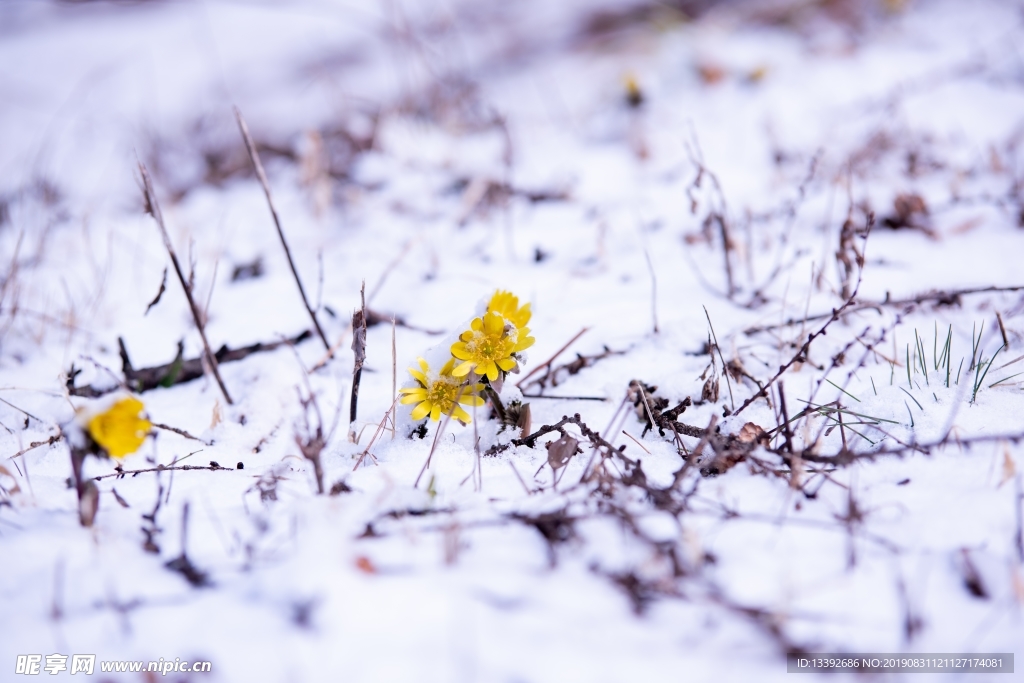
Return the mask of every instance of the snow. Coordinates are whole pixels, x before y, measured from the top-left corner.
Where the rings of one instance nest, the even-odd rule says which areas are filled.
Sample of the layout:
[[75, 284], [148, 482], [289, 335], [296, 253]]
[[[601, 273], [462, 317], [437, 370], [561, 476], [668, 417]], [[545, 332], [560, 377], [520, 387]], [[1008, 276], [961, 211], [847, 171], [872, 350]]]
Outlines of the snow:
[[[1024, 63], [1019, 45], [1024, 9], [1018, 2], [718, 2], [697, 17], [629, 12], [630, 2], [411, 3], [304, 0], [286, 4], [209, 0], [202, 2], [8, 2], [0, 6], [0, 505], [0, 671], [11, 672], [18, 654], [96, 654], [98, 660], [208, 660], [211, 673], [171, 674], [169, 681], [481, 681], [784, 680], [787, 647], [814, 652], [1019, 653], [1024, 637], [1024, 550], [1020, 546], [1024, 372], [1023, 203]], [[839, 400], [847, 411], [842, 429], [819, 414], [792, 423], [793, 449], [809, 457], [883, 451], [836, 467], [788, 456], [782, 431], [716, 478], [689, 467], [664, 506], [631, 480], [622, 458], [608, 458], [603, 480], [580, 481], [601, 459], [577, 424], [564, 426], [583, 451], [553, 474], [543, 436], [531, 447], [479, 407], [472, 425], [430, 423], [426, 439], [410, 437], [409, 406], [400, 406], [397, 432], [380, 428], [392, 404], [392, 325], [369, 327], [356, 422], [348, 425], [353, 362], [351, 319], [364, 285], [369, 308], [403, 322], [394, 328], [399, 387], [418, 356], [438, 359], [499, 287], [532, 304], [535, 344], [500, 393], [505, 403], [528, 396], [534, 430], [574, 415], [640, 465], [650, 488], [671, 487], [684, 461], [670, 432], [646, 431], [643, 413], [620, 405], [634, 379], [670, 402], [694, 401], [678, 420], [736, 435], [749, 422], [774, 431], [781, 384], [789, 416]], [[113, 388], [121, 380], [120, 337], [136, 369], [199, 356], [203, 347], [173, 267], [153, 308], [169, 259], [154, 220], [143, 212], [137, 162], [146, 163], [214, 348], [280, 341], [311, 326], [238, 131], [232, 106], [241, 110], [259, 146], [294, 261], [335, 355], [316, 338], [219, 366], [232, 406], [210, 376], [141, 393], [149, 418], [199, 439], [157, 429], [124, 469], [219, 463], [220, 469], [150, 471], [115, 479], [114, 461], [88, 457], [84, 468], [101, 492], [95, 525], [80, 526], [68, 444], [82, 440], [81, 419], [110, 401], [68, 395], [64, 384], [73, 365], [77, 387]], [[752, 379], [722, 374], [722, 356], [765, 385], [843, 302], [842, 222], [863, 228], [871, 213], [875, 228], [852, 239], [865, 261], [846, 283], [857, 299], [772, 386], [772, 394], [731, 415], [759, 389]], [[545, 387], [519, 381], [587, 329], [553, 364], [615, 351]], [[325, 495], [298, 446], [320, 423], [329, 435], [322, 457]], [[1005, 290], [962, 294], [955, 304], [893, 304], [928, 292], [990, 288]], [[913, 194], [929, 209], [895, 230], [896, 200]], [[600, 11], [634, 17], [607, 35], [582, 28]], [[209, 582], [197, 587], [166, 565], [184, 553]], [[645, 99], [627, 107], [625, 79], [634, 77]], [[240, 280], [232, 272], [259, 259], [263, 274]], [[717, 211], [731, 230], [728, 256], [714, 220]], [[972, 673], [918, 674], [928, 680], [972, 680]], [[983, 382], [970, 361], [997, 356]], [[718, 379], [718, 399], [701, 400], [706, 379]], [[950, 330], [950, 382], [939, 357]], [[709, 319], [722, 354], [708, 355]], [[698, 466], [722, 444], [712, 438]], [[159, 551], [145, 551], [145, 527]]]

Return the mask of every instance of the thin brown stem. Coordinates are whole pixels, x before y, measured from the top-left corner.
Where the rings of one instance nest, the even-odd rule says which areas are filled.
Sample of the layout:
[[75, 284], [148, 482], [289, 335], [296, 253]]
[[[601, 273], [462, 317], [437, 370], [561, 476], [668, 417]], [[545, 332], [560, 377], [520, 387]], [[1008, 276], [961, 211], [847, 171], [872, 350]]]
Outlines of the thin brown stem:
[[246, 123], [239, 109], [235, 107], [235, 115], [249, 155], [254, 167], [255, 172], [265, 194], [272, 217], [291, 270], [299, 290], [304, 305], [313, 323], [315, 329], [329, 353], [332, 348], [325, 335], [319, 323], [315, 312], [309, 302], [300, 277], [298, 273], [273, 202], [268, 180], [259, 157], [258, 151], [251, 137]]
[[[880, 310], [884, 307], [898, 307], [922, 304], [928, 302], [934, 302], [938, 305], [954, 305], [959, 303], [960, 297], [979, 294], [1007, 292], [1015, 292], [1024, 290], [1024, 285], [1000, 287], [996, 286], [936, 291], [901, 299], [892, 299], [888, 297], [882, 301], [861, 301], [843, 313], [854, 313], [866, 310]], [[829, 318], [833, 315], [834, 311], [830, 312], [804, 316], [800, 318], [790, 318], [783, 322], [769, 325], [750, 327], [744, 330], [744, 334], [750, 335]]]
[[[440, 422], [436, 431], [434, 440], [425, 462], [414, 483], [414, 488], [417, 488], [423, 475], [431, 464], [432, 458], [440, 439], [453, 415], [454, 409], [451, 412], [447, 413], [444, 420]], [[457, 406], [465, 388], [464, 384], [459, 390], [453, 402], [453, 406]]]
[[588, 327], [584, 327], [567, 342], [546, 361], [536, 367], [528, 373], [516, 384], [517, 388], [521, 388], [528, 379], [545, 368], [549, 369], [554, 361], [577, 340], [590, 329]]
[[703, 307], [708, 321], [711, 332], [719, 357], [723, 364], [723, 373], [725, 376], [730, 395], [730, 399], [731, 407], [735, 410], [735, 406], [728, 367], [725, 361], [712, 324], [706, 307]]
[[193, 296], [192, 290], [183, 272], [166, 228], [149, 173], [143, 163], [139, 162], [139, 168], [143, 183], [144, 196], [147, 213], [153, 216], [159, 228], [165, 245], [189, 305], [194, 320], [202, 341], [206, 357], [213, 375], [225, 399], [230, 406], [234, 404], [220, 375], [218, 362], [212, 351], [205, 332], [205, 327], [202, 316]]
[[657, 280], [653, 265], [647, 249], [645, 247], [644, 254], [651, 282], [651, 307], [653, 326], [653, 332], [658, 335], [659, 329], [657, 311]]
[[766, 396], [767, 389], [777, 380], [797, 361], [805, 361], [807, 352], [815, 339], [826, 333], [828, 327], [842, 316], [845, 311], [853, 304], [857, 293], [856, 288], [850, 298], [839, 308], [834, 310], [826, 323], [816, 331], [810, 334], [805, 342], [789, 361], [780, 367], [778, 371], [761, 389], [749, 398], [735, 411], [735, 415], [739, 414], [758, 398]]
[[353, 339], [351, 347], [354, 353], [353, 380], [350, 395], [350, 441], [355, 442], [354, 436], [355, 422], [357, 417], [358, 401], [362, 370], [366, 355], [366, 335], [367, 331], [365, 299], [365, 281], [361, 288], [361, 308], [353, 313], [352, 326]]
[[218, 466], [212, 464], [208, 466], [191, 465], [169, 466], [160, 465], [155, 467], [132, 470], [122, 470], [103, 475], [92, 477], [92, 481], [97, 481], [113, 477], [122, 478], [129, 475], [133, 476], [144, 473], [181, 470], [198, 470], [221, 471], [235, 471], [235, 468]]
[[392, 362], [392, 396], [393, 400], [391, 413], [392, 431], [392, 441], [396, 438], [397, 429], [395, 428], [396, 424], [397, 386], [397, 358], [396, 335], [396, 320], [392, 316], [391, 342]]
[[213, 443], [205, 441], [191, 434], [185, 430], [168, 425], [165, 424], [152, 422], [152, 426], [156, 428], [175, 433], [185, 438], [196, 441], [208, 446]]

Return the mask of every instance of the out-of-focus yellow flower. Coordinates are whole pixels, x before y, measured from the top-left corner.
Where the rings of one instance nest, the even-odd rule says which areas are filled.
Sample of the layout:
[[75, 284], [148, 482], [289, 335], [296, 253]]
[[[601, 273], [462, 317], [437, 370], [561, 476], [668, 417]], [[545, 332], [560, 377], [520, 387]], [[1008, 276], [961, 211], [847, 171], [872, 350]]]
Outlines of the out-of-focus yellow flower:
[[508, 291], [498, 290], [492, 297], [487, 307], [487, 311], [495, 313], [504, 317], [506, 321], [512, 323], [521, 333], [530, 331], [526, 328], [532, 316], [531, 308], [529, 302], [520, 308], [518, 297]]
[[636, 108], [640, 107], [644, 101], [644, 96], [642, 91], [636, 78], [633, 74], [627, 74], [623, 79], [626, 103], [631, 107]]
[[[462, 362], [453, 369], [452, 374], [456, 377], [463, 377], [472, 371], [481, 376], [485, 376], [492, 382], [498, 380], [499, 370], [509, 372], [516, 367], [517, 361], [512, 355], [529, 347], [534, 343], [534, 338], [530, 337], [528, 328], [519, 328], [511, 322], [507, 322], [506, 317], [496, 312], [489, 311], [481, 317], [473, 319], [470, 328], [460, 335], [460, 340], [452, 345], [451, 354]], [[513, 315], [523, 318], [525, 309], [525, 319], [529, 320], [529, 310], [528, 306], [514, 311]], [[513, 296], [516, 306], [518, 302]]]
[[478, 394], [485, 387], [478, 383], [469, 383], [453, 376], [454, 357], [447, 362], [436, 377], [431, 377], [428, 364], [424, 358], [418, 358], [420, 370], [409, 368], [409, 372], [417, 382], [419, 386], [402, 388], [399, 393], [404, 394], [401, 400], [401, 404], [416, 404], [412, 411], [412, 419], [417, 421], [429, 415], [432, 421], [439, 421], [441, 414], [448, 414], [464, 423], [471, 423], [471, 417], [459, 404], [474, 406], [483, 405], [484, 401]]
[[109, 456], [116, 458], [122, 458], [135, 452], [139, 449], [152, 427], [152, 422], [140, 416], [144, 407], [142, 402], [132, 396], [117, 400], [109, 409], [94, 416], [87, 422], [87, 429], [92, 439], [104, 449]]

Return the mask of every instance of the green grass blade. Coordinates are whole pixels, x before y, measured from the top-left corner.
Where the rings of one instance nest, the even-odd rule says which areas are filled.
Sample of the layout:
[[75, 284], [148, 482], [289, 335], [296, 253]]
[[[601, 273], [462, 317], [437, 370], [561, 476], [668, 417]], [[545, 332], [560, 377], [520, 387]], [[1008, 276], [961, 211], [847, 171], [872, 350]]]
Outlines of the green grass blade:
[[840, 391], [844, 394], [850, 397], [859, 403], [862, 402], [858, 398], [849, 392], [844, 389], [840, 387], [830, 380], [826, 379], [824, 380]]
[[917, 400], [914, 396], [905, 390], [903, 390], [901, 386], [900, 389], [904, 391], [915, 403], [922, 411], [923, 412], [924, 411], [923, 407]]

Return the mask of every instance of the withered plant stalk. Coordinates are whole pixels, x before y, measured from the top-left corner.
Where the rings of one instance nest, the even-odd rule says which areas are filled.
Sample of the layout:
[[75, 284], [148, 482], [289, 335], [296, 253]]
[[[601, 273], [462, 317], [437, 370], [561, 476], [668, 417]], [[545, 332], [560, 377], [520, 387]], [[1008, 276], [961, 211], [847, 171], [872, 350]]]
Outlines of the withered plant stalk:
[[146, 211], [155, 219], [167, 250], [190, 307], [191, 312], [202, 341], [205, 355], [211, 371], [225, 399], [229, 405], [233, 405], [233, 401], [220, 375], [218, 361], [211, 349], [206, 335], [203, 318], [193, 297], [192, 289], [185, 277], [167, 231], [149, 174], [144, 164], [139, 161], [139, 169], [142, 178]]
[[319, 323], [315, 312], [311, 306], [308, 299], [293, 259], [273, 202], [269, 184], [256, 147], [251, 137], [246, 123], [239, 109], [235, 107], [235, 115], [249, 155], [254, 167], [255, 172], [265, 194], [272, 217], [290, 268], [297, 285], [304, 305], [312, 321], [317, 333], [328, 352], [332, 353], [332, 348], [325, 335]]

